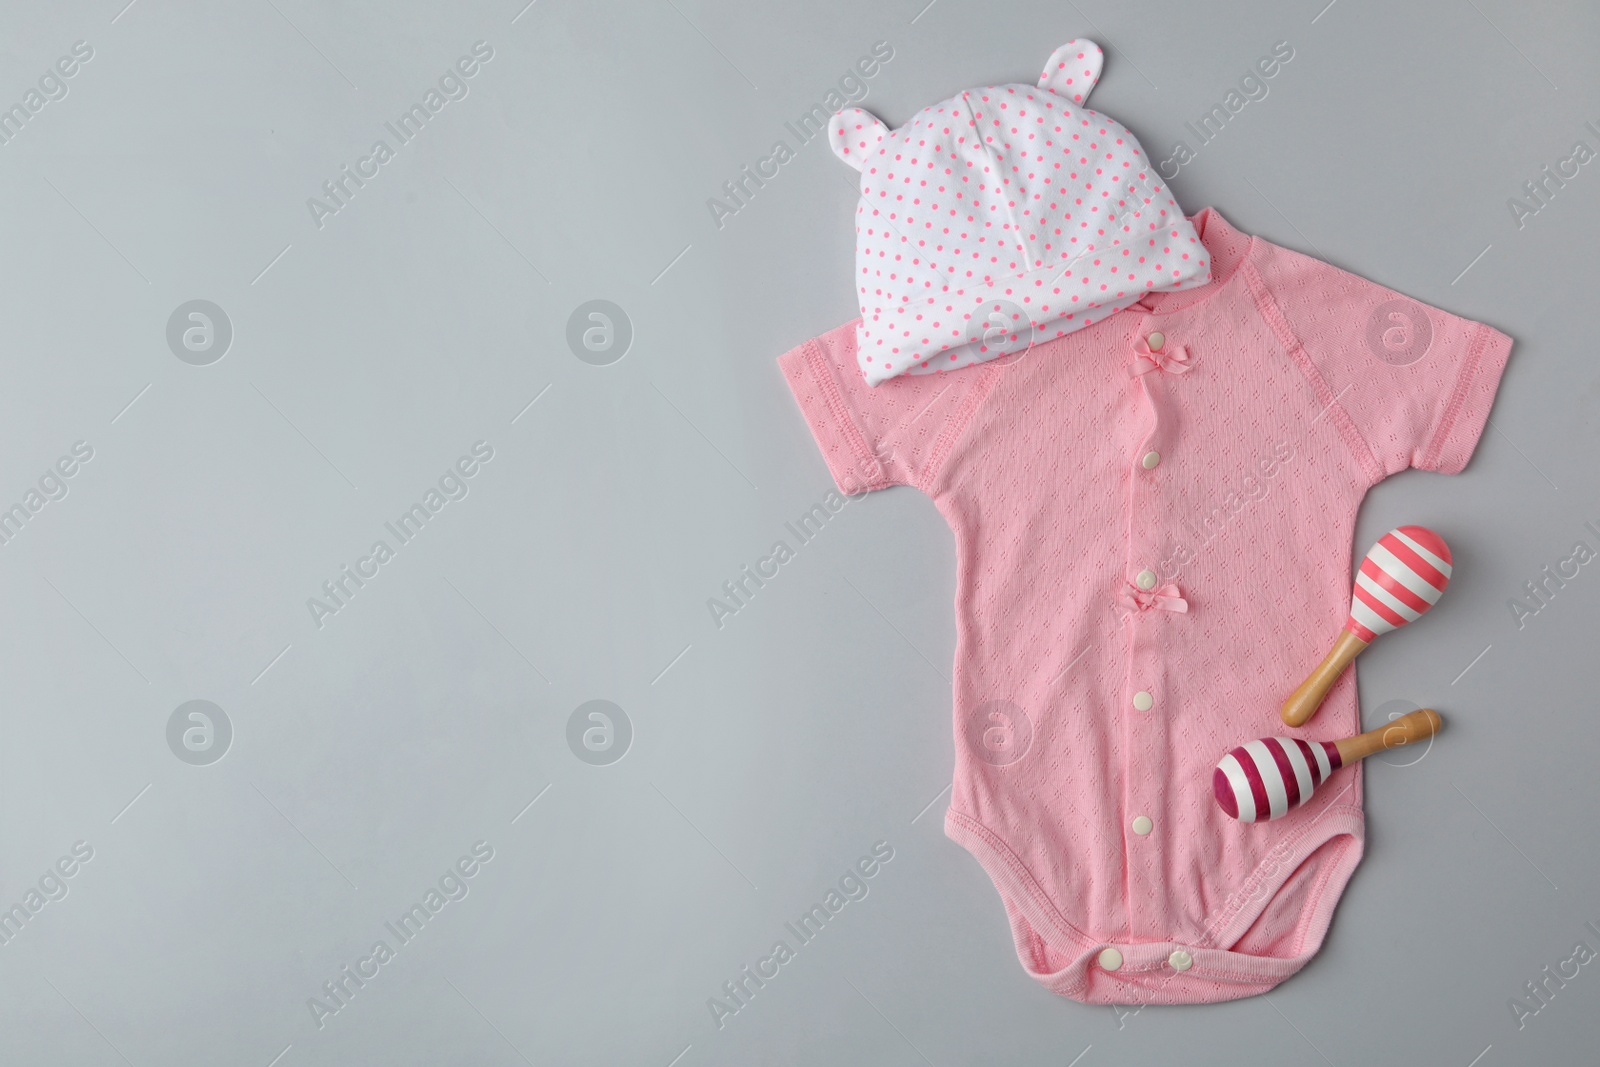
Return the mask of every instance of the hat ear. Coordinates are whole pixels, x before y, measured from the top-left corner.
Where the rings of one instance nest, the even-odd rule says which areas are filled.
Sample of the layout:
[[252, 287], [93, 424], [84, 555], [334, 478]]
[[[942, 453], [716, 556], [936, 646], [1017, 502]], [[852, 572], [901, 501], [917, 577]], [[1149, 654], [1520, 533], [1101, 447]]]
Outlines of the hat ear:
[[857, 107], [836, 112], [830, 120], [828, 128], [829, 144], [837, 157], [859, 171], [864, 167], [869, 150], [888, 134], [888, 129], [877, 117]]
[[1083, 104], [1098, 81], [1103, 67], [1103, 53], [1099, 46], [1085, 39], [1077, 39], [1058, 48], [1050, 57], [1038, 81], [1039, 87], [1065, 97], [1078, 104]]

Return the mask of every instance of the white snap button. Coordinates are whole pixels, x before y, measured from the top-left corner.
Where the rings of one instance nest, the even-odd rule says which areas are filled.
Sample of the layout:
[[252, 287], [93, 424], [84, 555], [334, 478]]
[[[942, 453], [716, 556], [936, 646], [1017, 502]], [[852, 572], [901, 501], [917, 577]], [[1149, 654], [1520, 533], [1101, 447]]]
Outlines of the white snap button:
[[1146, 569], [1139, 572], [1136, 576], [1135, 581], [1138, 587], [1143, 590], [1148, 590], [1153, 589], [1156, 584], [1157, 577], [1153, 571]]
[[1153, 351], [1160, 351], [1164, 344], [1164, 334], [1160, 332], [1153, 332], [1147, 336], [1146, 342], [1149, 348]]
[[1175, 970], [1180, 972], [1188, 970], [1194, 963], [1190, 953], [1181, 948], [1172, 952], [1169, 956], [1168, 962]]
[[1142, 836], [1148, 835], [1153, 830], [1153, 822], [1146, 816], [1141, 815], [1136, 817], [1132, 821], [1131, 828], [1135, 834]]
[[1101, 968], [1108, 971], [1116, 971], [1123, 965], [1123, 957], [1120, 951], [1115, 948], [1107, 947], [1099, 953], [1098, 961]]
[[1161, 458], [1159, 452], [1155, 451], [1149, 451], [1141, 459], [1141, 466], [1146, 470], [1154, 469], [1159, 463]]
[[1132, 702], [1135, 709], [1142, 712], [1150, 710], [1153, 706], [1153, 697], [1151, 693], [1142, 690], [1134, 694]]

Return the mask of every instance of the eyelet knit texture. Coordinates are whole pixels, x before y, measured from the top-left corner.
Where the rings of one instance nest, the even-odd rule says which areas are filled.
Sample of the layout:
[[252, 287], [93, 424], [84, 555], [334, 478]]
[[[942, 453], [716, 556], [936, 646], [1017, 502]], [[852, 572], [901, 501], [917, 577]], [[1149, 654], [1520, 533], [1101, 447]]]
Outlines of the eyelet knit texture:
[[[1257, 995], [1299, 970], [1319, 947], [1339, 896], [1363, 852], [1361, 768], [1341, 768], [1305, 805], [1276, 821], [1247, 825], [1226, 817], [1210, 795], [1218, 755], [1266, 731], [1326, 741], [1360, 731], [1353, 671], [1342, 677], [1306, 728], [1284, 731], [1276, 710], [1340, 628], [1349, 605], [1354, 517], [1369, 486], [1407, 466], [1450, 474], [1463, 468], [1481, 433], [1512, 342], [1505, 335], [1235, 229], [1210, 208], [1192, 218], [1212, 262], [1211, 282], [1190, 291], [1153, 294], [1091, 327], [961, 372], [866, 384], [857, 368], [857, 324], [845, 324], [786, 353], [778, 362], [838, 484], [846, 493], [900, 484], [928, 493], [953, 529], [959, 558], [953, 690], [956, 766], [945, 831], [977, 857], [1000, 890], [1023, 967], [1054, 992], [1088, 1003], [1196, 1003]], [[1148, 338], [1159, 331], [1169, 358], [1154, 362]], [[1097, 962], [1108, 946], [1121, 954], [1114, 972]]]

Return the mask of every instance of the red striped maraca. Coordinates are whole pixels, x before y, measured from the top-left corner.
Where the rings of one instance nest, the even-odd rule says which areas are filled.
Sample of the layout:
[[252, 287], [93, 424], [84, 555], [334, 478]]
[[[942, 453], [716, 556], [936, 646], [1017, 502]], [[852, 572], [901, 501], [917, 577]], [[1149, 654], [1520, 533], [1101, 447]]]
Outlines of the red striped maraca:
[[1384, 726], [1353, 737], [1329, 743], [1279, 737], [1260, 739], [1232, 749], [1218, 764], [1213, 776], [1213, 793], [1225, 813], [1245, 823], [1277, 818], [1306, 801], [1336, 770], [1378, 752], [1430, 737], [1442, 727], [1442, 719], [1433, 709], [1420, 709], [1398, 718]]
[[1440, 535], [1424, 527], [1409, 525], [1390, 530], [1366, 555], [1356, 578], [1349, 617], [1330, 653], [1283, 705], [1280, 716], [1287, 725], [1301, 726], [1316, 713], [1327, 693], [1342, 672], [1375, 637], [1416, 620], [1437, 602], [1451, 577], [1451, 551]]

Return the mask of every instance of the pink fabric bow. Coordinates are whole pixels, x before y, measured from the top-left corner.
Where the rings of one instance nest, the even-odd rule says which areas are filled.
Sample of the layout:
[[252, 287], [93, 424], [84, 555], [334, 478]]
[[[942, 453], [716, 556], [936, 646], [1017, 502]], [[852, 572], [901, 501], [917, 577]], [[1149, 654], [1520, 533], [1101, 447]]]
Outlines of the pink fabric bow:
[[1150, 349], [1145, 338], [1137, 337], [1132, 345], [1135, 355], [1135, 362], [1130, 372], [1132, 376], [1139, 376], [1156, 370], [1160, 370], [1174, 374], [1182, 374], [1191, 369], [1188, 352], [1184, 346], [1167, 343], [1158, 351]]
[[1141, 610], [1158, 609], [1180, 613], [1186, 613], [1188, 609], [1187, 602], [1181, 597], [1179, 588], [1172, 583], [1149, 590], [1143, 590], [1130, 583], [1121, 590], [1121, 599], [1125, 606]]

